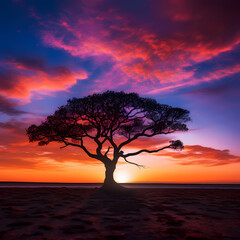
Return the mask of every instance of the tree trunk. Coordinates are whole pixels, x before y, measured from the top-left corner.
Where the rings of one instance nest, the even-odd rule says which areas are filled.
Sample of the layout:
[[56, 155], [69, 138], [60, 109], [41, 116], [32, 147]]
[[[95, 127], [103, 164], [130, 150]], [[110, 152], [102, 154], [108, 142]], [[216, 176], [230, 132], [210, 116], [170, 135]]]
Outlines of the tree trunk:
[[102, 188], [106, 189], [110, 189], [111, 191], [111, 189], [122, 188], [121, 185], [119, 185], [116, 181], [115, 183], [114, 177], [113, 175], [116, 168], [116, 164], [112, 162], [107, 162], [109, 163], [105, 163], [105, 169], [106, 167], [105, 174], [105, 178], [104, 183], [102, 187]]

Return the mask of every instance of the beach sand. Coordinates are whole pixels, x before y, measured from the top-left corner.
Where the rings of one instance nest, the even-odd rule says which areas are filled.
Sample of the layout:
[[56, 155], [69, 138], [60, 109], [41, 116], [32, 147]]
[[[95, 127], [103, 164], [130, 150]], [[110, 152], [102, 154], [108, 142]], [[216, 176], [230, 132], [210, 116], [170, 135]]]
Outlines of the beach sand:
[[128, 191], [119, 193], [104, 193], [96, 189], [68, 188], [0, 188], [0, 239], [10, 240], [15, 239], [106, 239], [110, 240], [127, 239], [133, 240], [138, 239], [150, 240], [153, 239], [185, 239], [189, 240], [208, 239], [240, 239], [240, 190], [222, 189], [129, 189]]

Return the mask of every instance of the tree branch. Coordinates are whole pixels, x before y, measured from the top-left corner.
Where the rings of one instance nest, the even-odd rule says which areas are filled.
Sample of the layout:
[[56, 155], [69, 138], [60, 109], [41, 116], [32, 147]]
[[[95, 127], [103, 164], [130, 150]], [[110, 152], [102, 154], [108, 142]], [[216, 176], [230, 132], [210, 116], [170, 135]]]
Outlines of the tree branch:
[[66, 146], [61, 146], [60, 149], [62, 149], [68, 146], [69, 144], [64, 145]]
[[151, 137], [155, 135], [158, 135], [154, 133], [150, 135], [145, 134], [146, 131], [151, 129], [154, 127], [152, 126], [151, 126], [146, 128], [140, 133], [135, 134], [132, 138], [131, 138], [123, 142], [118, 146], [118, 150], [120, 151], [122, 147], [137, 139], [138, 137], [142, 136]]
[[125, 156], [127, 158], [128, 157], [137, 155], [143, 152], [152, 153], [158, 152], [165, 149], [170, 148], [171, 148], [172, 144], [169, 145], [159, 149], [153, 150], [149, 150], [145, 149], [141, 150], [138, 151], [133, 153], [129, 153], [125, 155], [123, 153], [123, 151], [121, 155], [124, 159]]
[[[89, 152], [85, 146], [84, 147], [83, 142], [81, 138], [81, 145], [73, 143], [68, 143], [70, 142], [62, 141], [64, 142], [66, 146], [63, 147], [65, 147], [70, 146], [68, 145], [78, 147], [83, 149], [84, 151], [89, 157], [94, 158], [98, 160], [103, 161], [99, 159], [98, 155], [94, 154]], [[62, 146], [61, 148], [63, 148]]]
[[105, 156], [107, 156], [108, 153], [111, 148], [111, 147], [110, 145], [104, 155]]
[[132, 162], [129, 161], [125, 158], [127, 157], [122, 156], [127, 163], [132, 164], [140, 168], [143, 167], [141, 168], [146, 168], [144, 167], [146, 166], [142, 165]]

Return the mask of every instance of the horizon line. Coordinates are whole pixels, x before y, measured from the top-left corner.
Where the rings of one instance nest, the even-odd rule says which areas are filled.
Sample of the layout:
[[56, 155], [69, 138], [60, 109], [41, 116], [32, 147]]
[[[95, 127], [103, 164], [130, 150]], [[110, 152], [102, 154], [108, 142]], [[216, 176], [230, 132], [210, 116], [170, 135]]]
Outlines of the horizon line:
[[[240, 184], [240, 182], [127, 182], [125, 183], [118, 183], [121, 184], [149, 184], [170, 185], [199, 185], [203, 184], [214, 185], [236, 185]], [[41, 182], [33, 181], [35, 182], [19, 181], [0, 181], [0, 184], [14, 183], [31, 184], [92, 184], [90, 185], [99, 184], [104, 184], [101, 182]]]

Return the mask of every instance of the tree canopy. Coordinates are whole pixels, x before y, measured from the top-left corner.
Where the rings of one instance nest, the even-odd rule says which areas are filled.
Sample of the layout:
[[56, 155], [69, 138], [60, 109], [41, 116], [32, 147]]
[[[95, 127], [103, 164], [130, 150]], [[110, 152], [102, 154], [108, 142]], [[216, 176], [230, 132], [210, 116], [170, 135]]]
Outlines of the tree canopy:
[[[99, 160], [105, 164], [106, 169], [111, 165], [114, 169], [120, 157], [124, 158], [126, 162], [131, 163], [126, 158], [145, 152], [151, 153], [160, 151], [166, 148], [182, 149], [184, 144], [179, 140], [171, 141], [168, 146], [154, 150], [142, 149], [136, 152], [124, 154], [123, 149], [126, 145], [141, 137], [151, 137], [162, 134], [166, 135], [178, 131], [188, 131], [186, 123], [190, 120], [189, 111], [181, 108], [176, 108], [163, 104], [159, 104], [156, 100], [149, 98], [144, 98], [135, 93], [116, 92], [112, 91], [107, 91], [103, 93], [94, 94], [81, 98], [73, 98], [68, 100], [67, 104], [58, 108], [53, 115], [48, 116], [45, 121], [38, 126], [32, 124], [27, 130], [27, 134], [30, 142], [37, 141], [39, 145], [46, 145], [52, 142], [64, 143], [63, 147], [70, 146], [80, 147], [89, 157]], [[85, 139], [90, 139], [96, 143], [96, 150], [92, 153], [85, 143]], [[108, 156], [109, 152], [112, 147], [112, 157]], [[107, 144], [108, 148], [103, 147]]]

